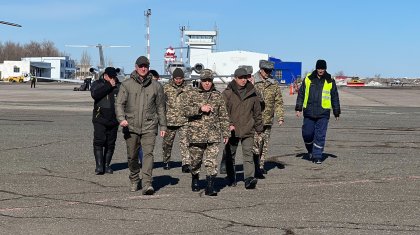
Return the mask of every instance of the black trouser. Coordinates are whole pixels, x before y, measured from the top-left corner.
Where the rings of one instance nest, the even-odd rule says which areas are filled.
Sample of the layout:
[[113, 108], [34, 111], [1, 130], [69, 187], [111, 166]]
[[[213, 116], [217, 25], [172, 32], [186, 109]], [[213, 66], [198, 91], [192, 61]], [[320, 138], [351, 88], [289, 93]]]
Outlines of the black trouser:
[[108, 151], [113, 152], [115, 148], [115, 143], [117, 138], [118, 126], [119, 125], [113, 126], [107, 126], [103, 124], [94, 122], [93, 124], [94, 126], [94, 133], [93, 146], [100, 147], [104, 147], [104, 156]]

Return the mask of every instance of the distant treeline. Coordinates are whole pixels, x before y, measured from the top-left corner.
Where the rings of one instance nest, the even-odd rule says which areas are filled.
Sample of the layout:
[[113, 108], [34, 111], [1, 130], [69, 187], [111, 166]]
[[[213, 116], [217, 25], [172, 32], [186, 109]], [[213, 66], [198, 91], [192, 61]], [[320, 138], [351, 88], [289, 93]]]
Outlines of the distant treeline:
[[40, 43], [38, 42], [32, 41], [26, 44], [15, 43], [10, 41], [4, 43], [0, 42], [0, 63], [2, 63], [6, 60], [11, 60], [20, 61], [22, 57], [49, 57], [64, 56], [64, 53], [60, 52], [55, 46], [53, 42], [49, 41], [45, 41]]

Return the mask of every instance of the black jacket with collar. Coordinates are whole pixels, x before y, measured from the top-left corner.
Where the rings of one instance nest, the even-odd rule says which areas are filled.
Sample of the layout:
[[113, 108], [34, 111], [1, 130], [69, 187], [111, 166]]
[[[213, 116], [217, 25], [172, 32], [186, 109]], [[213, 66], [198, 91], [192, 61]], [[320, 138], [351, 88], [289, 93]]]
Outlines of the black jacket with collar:
[[[335, 117], [339, 117], [341, 113], [339, 98], [337, 87], [334, 80], [329, 73], [325, 72], [323, 76], [320, 78], [317, 77], [317, 71], [315, 70], [308, 77], [311, 81], [310, 88], [306, 87], [305, 81], [303, 81], [299, 91], [295, 107], [295, 111], [303, 111], [304, 117], [315, 118], [330, 117], [330, 109], [326, 109], [322, 108], [322, 92], [325, 81], [332, 84], [332, 88], [330, 92], [331, 96], [331, 102], [333, 113]], [[305, 89], [310, 89], [306, 108], [303, 108], [303, 104], [305, 95]]]
[[112, 87], [110, 83], [101, 77], [101, 78], [96, 81], [92, 84], [91, 91], [91, 95], [94, 100], [94, 106], [92, 118], [92, 122], [100, 123], [104, 125], [111, 126], [115, 126], [120, 125], [116, 118], [115, 111], [115, 99], [117, 95], [119, 90], [120, 82], [116, 79], [116, 86]]

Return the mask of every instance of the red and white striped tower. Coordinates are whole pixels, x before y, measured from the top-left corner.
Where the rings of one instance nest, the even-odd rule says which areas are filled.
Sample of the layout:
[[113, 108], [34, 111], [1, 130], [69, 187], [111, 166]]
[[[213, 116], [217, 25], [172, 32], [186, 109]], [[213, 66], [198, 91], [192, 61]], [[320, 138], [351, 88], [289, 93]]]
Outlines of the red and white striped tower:
[[168, 70], [167, 72], [167, 68], [168, 64], [175, 61], [177, 57], [175, 54], [175, 50], [170, 46], [166, 51], [164, 57], [164, 61], [165, 67], [164, 69], [166, 74], [170, 74]]
[[144, 14], [146, 18], [147, 36], [146, 34], [147, 44], [147, 57], [150, 61], [150, 23], [149, 19], [151, 14], [151, 9], [148, 9]]

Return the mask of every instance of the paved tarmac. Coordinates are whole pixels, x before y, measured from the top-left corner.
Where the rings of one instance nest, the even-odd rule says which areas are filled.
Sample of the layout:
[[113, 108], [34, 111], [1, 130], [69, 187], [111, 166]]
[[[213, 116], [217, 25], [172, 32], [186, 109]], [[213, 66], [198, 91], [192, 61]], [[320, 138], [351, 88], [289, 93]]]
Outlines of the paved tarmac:
[[[265, 180], [259, 180], [256, 190], [245, 190], [243, 181], [239, 182], [237, 187], [227, 187], [223, 179], [225, 175], [218, 175], [217, 186], [220, 190], [218, 197], [206, 197], [202, 191], [195, 193], [190, 190], [191, 175], [181, 173], [179, 152], [176, 146], [173, 155], [175, 167], [168, 171], [162, 170], [161, 137], [156, 138], [154, 184], [157, 193], [152, 196], [142, 196], [140, 191], [133, 193], [129, 191], [128, 173], [124, 140], [119, 133], [113, 164], [114, 174], [98, 176], [94, 175], [94, 159], [92, 151], [93, 130], [91, 120], [92, 100], [89, 92], [71, 91], [75, 85], [38, 83], [36, 89], [31, 89], [29, 84], [0, 84], [0, 234], [256, 234], [420, 234], [420, 128], [419, 124], [420, 108], [420, 89], [401, 89], [339, 88], [343, 116], [337, 121], [331, 118], [325, 150], [325, 161], [320, 165], [315, 165], [304, 157], [305, 150], [301, 135], [302, 118], [295, 118], [294, 107], [296, 95], [289, 95], [285, 88], [283, 95], [286, 106], [285, 124], [281, 127], [274, 125], [270, 145], [268, 171]], [[201, 175], [201, 184], [204, 188], [205, 175]], [[237, 159], [242, 164], [240, 150]], [[243, 179], [241, 170], [238, 176]]]

